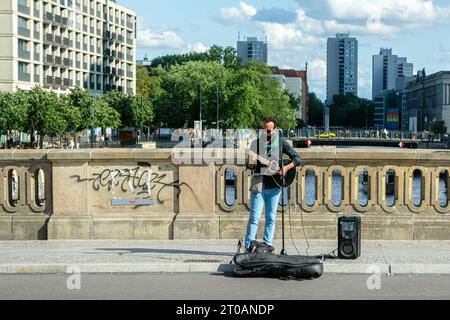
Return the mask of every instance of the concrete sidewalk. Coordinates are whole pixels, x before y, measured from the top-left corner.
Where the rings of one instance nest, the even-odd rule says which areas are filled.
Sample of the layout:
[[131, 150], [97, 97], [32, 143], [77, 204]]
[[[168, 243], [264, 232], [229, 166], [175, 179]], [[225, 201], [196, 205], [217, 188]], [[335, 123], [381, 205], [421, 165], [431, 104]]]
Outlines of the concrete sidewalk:
[[[236, 251], [237, 240], [217, 240], [212, 241], [200, 240], [193, 241], [179, 240], [177, 241], [52, 241], [0, 242], [0, 274], [55, 273], [67, 273], [69, 267], [75, 267], [83, 273], [184, 273], [188, 272], [202, 273], [230, 272], [236, 267], [230, 263]], [[450, 274], [450, 241], [363, 241], [362, 257], [356, 261], [342, 260], [324, 261], [324, 269], [326, 274], [367, 274], [370, 266], [379, 266], [383, 274]], [[336, 241], [310, 241], [309, 255], [328, 254], [337, 248]], [[306, 243], [302, 239], [295, 242], [302, 255], [306, 255]], [[287, 244], [288, 254], [296, 256], [297, 252], [290, 240]], [[278, 250], [282, 245], [278, 240], [275, 244]]]

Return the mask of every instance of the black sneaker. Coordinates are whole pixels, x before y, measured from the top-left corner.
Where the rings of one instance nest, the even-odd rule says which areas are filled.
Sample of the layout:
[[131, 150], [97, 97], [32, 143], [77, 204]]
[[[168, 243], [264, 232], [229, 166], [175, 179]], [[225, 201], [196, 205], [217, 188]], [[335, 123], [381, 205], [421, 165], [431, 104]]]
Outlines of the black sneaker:
[[267, 249], [270, 254], [275, 254], [275, 248], [271, 245], [264, 244], [265, 248]]

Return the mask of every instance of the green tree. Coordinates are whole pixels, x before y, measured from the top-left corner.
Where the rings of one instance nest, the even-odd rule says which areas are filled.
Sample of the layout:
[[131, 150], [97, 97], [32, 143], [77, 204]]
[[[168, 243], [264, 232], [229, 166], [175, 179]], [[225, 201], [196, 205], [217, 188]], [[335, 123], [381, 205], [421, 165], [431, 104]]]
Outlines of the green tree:
[[226, 68], [236, 68], [241, 67], [242, 60], [237, 56], [237, 52], [235, 48], [229, 46], [224, 49], [223, 59], [223, 63]]
[[42, 136], [48, 133], [54, 133], [54, 127], [60, 128], [60, 123], [51, 124], [52, 120], [61, 121], [60, 117], [54, 113], [57, 108], [56, 104], [58, 100], [56, 94], [48, 92], [39, 87], [34, 87], [33, 89], [27, 92], [22, 90], [18, 90], [17, 94], [26, 96], [28, 105], [29, 106], [28, 111], [26, 127], [29, 131], [31, 135], [31, 140], [33, 144], [35, 140], [35, 131], [41, 137], [40, 142], [40, 147], [42, 147]]
[[27, 100], [22, 92], [16, 94], [5, 92], [0, 92], [0, 133], [10, 136], [13, 130], [20, 131], [24, 131], [26, 126], [28, 106]]
[[107, 102], [103, 99], [94, 99], [92, 105], [92, 112], [93, 116], [91, 125], [88, 127], [89, 129], [100, 128], [104, 130], [107, 128], [117, 129], [121, 126], [121, 122], [120, 115], [115, 109], [109, 106]]
[[324, 103], [319, 99], [315, 93], [311, 92], [309, 94], [309, 124], [312, 126], [319, 126], [317, 127], [323, 126], [324, 122], [323, 115], [324, 117]]
[[208, 56], [208, 61], [212, 62], [223, 63], [224, 54], [224, 50], [223, 47], [217, 45], [213, 45], [207, 52]]
[[337, 95], [333, 97], [333, 103], [330, 107], [330, 126], [351, 127], [361, 127], [363, 126], [360, 120], [361, 114], [361, 102], [359, 98], [349, 92], [348, 94], [343, 94]]
[[102, 99], [111, 107], [117, 111], [120, 115], [121, 123], [121, 127], [139, 128], [146, 124], [149, 124], [153, 119], [153, 110], [151, 105], [148, 100], [141, 96], [133, 96], [125, 94], [119, 91], [112, 91], [105, 95]]
[[431, 131], [435, 134], [439, 134], [443, 135], [447, 133], [448, 131], [446, 130], [448, 130], [446, 126], [445, 121], [435, 121], [437, 122], [433, 122], [431, 126]]
[[67, 97], [69, 105], [73, 108], [77, 108], [79, 111], [81, 119], [78, 126], [75, 130], [77, 131], [81, 131], [85, 129], [90, 129], [94, 128], [95, 114], [93, 111], [92, 107], [94, 99], [90, 96], [86, 90], [78, 87], [71, 89], [71, 90]]

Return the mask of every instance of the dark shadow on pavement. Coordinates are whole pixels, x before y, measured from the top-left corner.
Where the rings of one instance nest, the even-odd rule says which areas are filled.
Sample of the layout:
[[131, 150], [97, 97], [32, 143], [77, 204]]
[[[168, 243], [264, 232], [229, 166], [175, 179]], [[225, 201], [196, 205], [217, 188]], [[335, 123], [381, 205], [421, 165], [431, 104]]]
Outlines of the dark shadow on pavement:
[[[222, 256], [233, 257], [234, 253], [215, 252], [201, 251], [191, 250], [169, 249], [159, 249], [137, 248], [98, 248], [95, 250], [111, 253], [117, 252], [119, 255], [124, 254], [170, 254], [176, 255], [179, 254], [194, 255], [217, 256]], [[126, 253], [122, 252], [126, 250]]]

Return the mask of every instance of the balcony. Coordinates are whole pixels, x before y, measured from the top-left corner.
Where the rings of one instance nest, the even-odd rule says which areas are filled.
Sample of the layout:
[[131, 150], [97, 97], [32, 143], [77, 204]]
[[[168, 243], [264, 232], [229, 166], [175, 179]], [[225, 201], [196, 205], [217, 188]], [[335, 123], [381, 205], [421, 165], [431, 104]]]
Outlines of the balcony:
[[104, 73], [106, 74], [110, 74], [111, 72], [111, 68], [109, 67], [104, 67]]
[[127, 22], [127, 28], [129, 29], [133, 29], [134, 26], [133, 23], [129, 22]]
[[92, 90], [95, 90], [95, 83], [91, 82], [89, 87], [91, 91]]
[[133, 56], [131, 55], [127, 55], [127, 61], [133, 62]]
[[19, 36], [26, 37], [30, 38], [31, 31], [28, 29], [20, 27], [18, 27], [18, 32]]
[[59, 24], [63, 23], [62, 22], [62, 16], [55, 14], [54, 17], [54, 21]]
[[94, 46], [90, 46], [90, 51], [91, 53], [95, 53], [95, 47]]
[[65, 17], [62, 17], [62, 23], [61, 23], [63, 27], [64, 27], [68, 26], [69, 22], [69, 19]]
[[55, 56], [54, 60], [54, 64], [58, 65], [62, 65], [62, 58], [57, 56]]
[[133, 45], [133, 39], [131, 39], [127, 38], [127, 44], [131, 46]]
[[83, 50], [86, 51], [88, 50], [88, 45], [87, 44], [83, 44]]
[[40, 32], [36, 31], [34, 33], [34, 39], [39, 40], [40, 40]]
[[29, 7], [22, 5], [18, 4], [18, 12], [22, 13], [23, 14], [30, 15], [30, 11], [31, 11]]
[[72, 86], [72, 81], [70, 79], [66, 78], [63, 80], [63, 84], [65, 87], [69, 87]]
[[95, 72], [95, 65], [91, 65], [90, 67], [90, 71], [93, 72]]
[[80, 80], [76, 80], [76, 82], [75, 82], [77, 87], [80, 87], [81, 85], [81, 81]]
[[53, 77], [51, 76], [46, 76], [44, 79], [44, 84], [51, 85], [53, 85], [54, 81]]
[[62, 44], [62, 40], [61, 36], [56, 36], [55, 34], [54, 41], [54, 42], [58, 44]]
[[88, 89], [88, 83], [89, 82], [85, 81], [83, 83], [83, 88]]
[[99, 18], [103, 17], [102, 16], [100, 11], [97, 11], [97, 17]]
[[97, 83], [97, 88], [96, 89], [97, 91], [101, 91], [101, 84], [99, 83]]
[[34, 15], [36, 18], [40, 18], [40, 11], [35, 9], [34, 11]]
[[76, 68], [79, 69], [81, 68], [81, 64], [78, 60], [75, 64]]
[[118, 69], [117, 71], [117, 75], [121, 77], [125, 76], [124, 75], [124, 71], [122, 69]]
[[55, 42], [54, 41], [53, 35], [52, 34], [48, 34], [48, 33], [45, 35], [44, 42], [51, 43]]
[[18, 80], [21, 81], [26, 82], [30, 82], [31, 77], [29, 73], [27, 73], [19, 72], [18, 75]]
[[34, 53], [34, 60], [36, 61], [40, 61], [40, 54], [38, 53]]
[[51, 55], [47, 55], [44, 60], [44, 63], [49, 64], [53, 64], [54, 60], [53, 56]]
[[62, 78], [60, 77], [55, 77], [54, 80], [54, 84], [59, 86], [62, 85]]
[[120, 52], [117, 53], [117, 58], [121, 60], [125, 59], [124, 58], [124, 54]]
[[81, 49], [81, 43], [80, 42], [76, 42], [76, 49]]
[[30, 60], [31, 53], [28, 51], [23, 50], [19, 49], [18, 52], [18, 57], [21, 59]]
[[54, 17], [53, 13], [49, 12], [45, 12], [44, 19], [45, 22], [52, 23], [54, 22]]
[[127, 73], [127, 77], [129, 78], [133, 78], [133, 72], [128, 71]]
[[83, 25], [83, 30], [84, 32], [88, 32], [88, 26], [87, 25]]
[[63, 65], [66, 67], [71, 67], [72, 65], [72, 61], [70, 59], [64, 58], [63, 61]]
[[96, 71], [97, 73], [101, 73], [102, 68], [101, 65], [96, 65]]
[[83, 12], [87, 14], [88, 12], [88, 7], [87, 6], [83, 6]]
[[63, 45], [69, 47], [70, 47], [70, 39], [68, 38], [63, 38]]
[[34, 82], [36, 83], [40, 83], [40, 75], [36, 74], [34, 76]]
[[94, 27], [90, 27], [90, 34], [94, 35], [95, 34], [95, 30]]
[[88, 64], [87, 63], [83, 63], [83, 70], [88, 70]]

